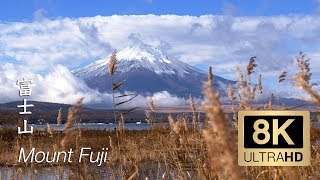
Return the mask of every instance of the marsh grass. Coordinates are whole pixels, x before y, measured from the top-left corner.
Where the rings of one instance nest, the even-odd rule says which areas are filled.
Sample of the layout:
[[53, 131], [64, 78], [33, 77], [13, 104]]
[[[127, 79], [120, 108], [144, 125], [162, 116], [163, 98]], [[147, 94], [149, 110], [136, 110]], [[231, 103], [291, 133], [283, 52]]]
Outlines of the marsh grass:
[[[46, 151], [55, 151], [67, 148], [91, 147], [95, 151], [100, 151], [102, 146], [108, 148], [108, 162], [101, 167], [95, 167], [91, 170], [93, 165], [86, 161], [82, 164], [76, 163], [67, 164], [63, 163], [53, 164], [43, 164], [42, 166], [70, 167], [69, 179], [101, 179], [101, 169], [107, 170], [110, 174], [110, 179], [320, 179], [320, 129], [311, 126], [311, 165], [307, 167], [238, 167], [237, 162], [237, 112], [243, 109], [247, 110], [256, 108], [253, 104], [256, 93], [262, 93], [262, 75], [258, 75], [258, 86], [251, 82], [256, 66], [255, 57], [251, 57], [246, 68], [246, 74], [241, 73], [240, 67], [237, 68], [239, 80], [237, 86], [229, 86], [227, 90], [229, 98], [232, 102], [232, 118], [229, 118], [220, 102], [220, 98], [213, 85], [212, 67], [209, 68], [208, 79], [204, 86], [204, 91], [205, 98], [201, 107], [207, 116], [203, 117], [196, 115], [197, 108], [191, 96], [189, 100], [191, 116], [187, 114], [182, 114], [167, 117], [170, 128], [164, 125], [154, 125], [150, 130], [132, 131], [124, 129], [117, 131], [89, 130], [81, 129], [77, 123], [81, 117], [82, 100], [78, 101], [74, 107], [70, 109], [68, 119], [63, 132], [47, 129], [47, 131], [37, 131], [32, 135], [18, 136], [14, 130], [0, 129], [0, 150], [2, 154], [0, 161], [1, 165], [18, 167], [14, 176], [21, 176], [21, 167], [29, 167], [30, 164], [17, 163], [17, 151], [22, 147], [29, 148], [34, 147]], [[310, 83], [311, 76], [309, 64], [300, 53], [298, 64], [301, 70], [294, 78], [296, 85], [306, 91], [313, 99], [316, 105], [320, 105], [319, 94], [312, 88], [314, 84]], [[151, 123], [155, 121], [152, 117], [152, 113], [156, 112], [156, 102], [149, 100], [149, 107], [145, 112], [147, 121]], [[264, 105], [264, 109], [274, 109], [272, 95], [268, 104]], [[286, 73], [282, 73], [279, 78], [279, 83], [286, 79]], [[115, 65], [111, 64], [110, 74], [115, 74]], [[42, 167], [32, 164], [34, 171]], [[61, 171], [57, 171], [57, 176], [61, 177]]]
[[[97, 177], [98, 172], [102, 169], [108, 170], [115, 177], [120, 177], [126, 179], [132, 176], [136, 179], [148, 177], [151, 179], [166, 177], [163, 179], [228, 179], [242, 177], [245, 179], [289, 179], [282, 168], [278, 167], [259, 167], [241, 168], [233, 161], [237, 158], [235, 152], [237, 147], [234, 132], [230, 131], [232, 126], [222, 123], [227, 134], [222, 134], [220, 127], [215, 123], [206, 128], [203, 132], [197, 131], [193, 131], [192, 127], [188, 127], [182, 117], [171, 117], [170, 130], [165, 126], [154, 126], [151, 130], [133, 131], [125, 130], [119, 139], [115, 131], [88, 130], [82, 130], [81, 135], [81, 145], [84, 147], [90, 147], [95, 151], [99, 151], [103, 147], [109, 147], [108, 162], [101, 167], [96, 167], [88, 162], [79, 166], [79, 163], [67, 164], [65, 163], [34, 165], [35, 170], [40, 169], [44, 166], [51, 167], [55, 166], [70, 167], [73, 177], [81, 179]], [[1, 130], [0, 133], [1, 140], [0, 149], [2, 153], [0, 157], [1, 166], [30, 167], [30, 164], [17, 164], [17, 150], [24, 146], [27, 150], [33, 147], [46, 151], [63, 150], [53, 148], [59, 145], [60, 141], [59, 136], [64, 137], [61, 131], [52, 131], [52, 136], [46, 131], [36, 131], [30, 144], [30, 136], [18, 137], [14, 130]], [[296, 167], [294, 169], [300, 179], [306, 179], [310, 177], [316, 178], [320, 177], [320, 148], [318, 142], [320, 139], [320, 131], [317, 127], [312, 127], [311, 132], [312, 158], [310, 167]], [[90, 175], [85, 175], [84, 168], [94, 166], [97, 172]], [[67, 146], [76, 148], [76, 141], [71, 141]], [[220, 120], [219, 116], [215, 116], [212, 120]], [[213, 113], [221, 111], [209, 109]], [[121, 164], [123, 169], [118, 168]]]

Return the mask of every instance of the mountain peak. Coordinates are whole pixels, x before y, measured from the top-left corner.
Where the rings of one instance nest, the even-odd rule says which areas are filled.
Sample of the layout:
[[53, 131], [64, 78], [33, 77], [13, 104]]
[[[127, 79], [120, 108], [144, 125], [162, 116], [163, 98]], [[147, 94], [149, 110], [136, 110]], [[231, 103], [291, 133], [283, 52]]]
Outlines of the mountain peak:
[[[157, 74], [175, 74], [179, 76], [183, 76], [193, 71], [197, 71], [199, 73], [205, 73], [181, 61], [169, 58], [164, 52], [157, 48], [140, 42], [124, 48], [117, 52], [117, 73], [124, 74], [128, 72], [139, 72], [142, 70], [146, 71], [151, 71]], [[84, 78], [88, 78], [93, 77], [99, 75], [106, 75], [108, 72], [107, 68], [108, 66], [110, 55], [108, 58], [96, 61], [92, 63], [87, 66], [74, 71], [73, 73]]]
[[[109, 58], [96, 61], [89, 65], [77, 70], [73, 71], [74, 74], [85, 81], [89, 87], [97, 89], [101, 92], [109, 92], [112, 87], [112, 81], [119, 82], [125, 79], [126, 81], [123, 87], [125, 91], [134, 92], [145, 95], [149, 95], [153, 93], [165, 91], [178, 96], [189, 97], [190, 94], [195, 97], [202, 96], [202, 83], [207, 80], [207, 74], [204, 72], [177, 59], [170, 58], [163, 52], [159, 49], [155, 47], [141, 43], [138, 43], [124, 48], [117, 53], [117, 57], [116, 72], [112, 80], [108, 73], [108, 68]], [[228, 84], [235, 84], [235, 82], [227, 80], [217, 76], [214, 76], [215, 81], [214, 85], [216, 89], [218, 89], [221, 95], [226, 95], [225, 88], [226, 90]]]
[[139, 61], [148, 61], [152, 63], [154, 63], [157, 61], [158, 61], [162, 63], [172, 63], [172, 60], [171, 60], [160, 50], [159, 49], [149, 45], [141, 43], [139, 43], [126, 47], [118, 52], [117, 55], [117, 59], [120, 61], [134, 61], [132, 60]]

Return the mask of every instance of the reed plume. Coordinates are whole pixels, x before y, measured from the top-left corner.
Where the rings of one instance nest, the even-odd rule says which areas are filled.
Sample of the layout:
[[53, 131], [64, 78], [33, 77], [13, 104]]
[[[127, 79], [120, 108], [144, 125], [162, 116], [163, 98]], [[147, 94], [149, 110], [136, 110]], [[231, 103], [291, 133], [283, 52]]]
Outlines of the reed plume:
[[273, 93], [272, 93], [269, 100], [269, 110], [272, 110], [273, 108], [273, 97], [274, 97]]
[[208, 80], [211, 86], [213, 86], [213, 77], [212, 68], [213, 67], [209, 66], [208, 75]]
[[69, 108], [67, 121], [66, 123], [63, 131], [65, 135], [63, 139], [61, 141], [61, 145], [64, 149], [65, 148], [67, 144], [70, 140], [72, 136], [74, 133], [74, 125], [78, 122], [80, 122], [81, 118], [81, 113], [83, 105], [83, 99], [85, 98], [80, 98], [75, 105], [70, 108]]
[[192, 97], [190, 93], [189, 101], [192, 112], [192, 118], [193, 130], [195, 131], [197, 127], [197, 123], [196, 120], [197, 122], [196, 115], [196, 108]]
[[150, 106], [149, 107], [152, 112], [156, 112], [156, 110], [154, 102], [151, 96], [149, 99], [149, 104]]
[[258, 79], [258, 83], [257, 87], [260, 94], [262, 94], [263, 93], [262, 88], [263, 90], [262, 85], [262, 81], [261, 74], [259, 74]]
[[246, 67], [247, 71], [247, 76], [251, 75], [254, 71], [254, 68], [258, 66], [255, 61], [255, 58], [257, 57], [254, 56], [250, 58], [249, 62]]
[[174, 129], [175, 123], [173, 118], [171, 117], [173, 116], [169, 116], [168, 118], [169, 124], [172, 130]]
[[113, 51], [111, 56], [109, 60], [108, 67], [109, 72], [110, 76], [113, 76], [115, 74], [116, 70], [116, 66], [117, 60], [116, 55], [116, 51]]
[[148, 123], [152, 123], [152, 117], [150, 113], [146, 108], [145, 110], [146, 122]]
[[[245, 79], [240, 67], [237, 66], [238, 76], [239, 77], [238, 84], [239, 104], [239, 108], [248, 110], [252, 109], [252, 104], [255, 97], [256, 87], [251, 85], [251, 75], [254, 71], [254, 68], [258, 66], [255, 62], [255, 58], [257, 58], [255, 56], [250, 58], [249, 62], [246, 66], [246, 74]], [[261, 91], [262, 89], [262, 84], [261, 86]], [[246, 81], [246, 85], [244, 84]]]
[[251, 81], [250, 77], [253, 72], [254, 72], [254, 68], [258, 66], [255, 61], [255, 57], [256, 59], [255, 55], [254, 57], [251, 57], [248, 64], [247, 63], [246, 70], [246, 77], [247, 87], [250, 91], [251, 87]]
[[184, 118], [183, 120], [182, 118], [182, 122], [181, 119], [177, 121], [174, 121], [174, 120], [171, 115], [168, 118], [169, 124], [172, 131], [178, 138], [179, 136], [179, 140], [180, 144], [183, 144], [186, 140], [186, 135], [183, 133], [189, 128], [185, 127], [187, 126]]
[[192, 112], [195, 114], [196, 110], [196, 108], [192, 97], [190, 94], [189, 99], [189, 101]]
[[233, 87], [230, 85], [229, 85], [227, 89], [227, 93], [229, 98], [230, 99], [232, 104], [231, 103], [231, 108], [233, 115], [233, 119], [235, 127], [237, 128], [237, 116], [236, 107], [234, 105], [234, 101], [236, 98]]
[[121, 112], [120, 117], [119, 126], [119, 130], [122, 134], [125, 129], [125, 125], [124, 122], [125, 124], [125, 119], [123, 114]]
[[207, 144], [209, 153], [211, 159], [212, 171], [225, 171], [227, 177], [223, 178], [230, 179], [238, 179], [241, 177], [241, 173], [236, 161], [237, 157], [235, 147], [237, 146], [232, 132], [232, 128], [229, 126], [229, 122], [222, 109], [222, 106], [219, 99], [219, 95], [217, 92], [213, 91], [210, 85], [210, 82], [206, 82], [204, 87], [204, 91], [205, 99], [202, 105], [203, 110], [205, 111], [210, 123], [208, 127], [203, 131], [203, 136]]
[[237, 86], [238, 84], [238, 94], [239, 100], [238, 98], [239, 102], [238, 100], [239, 108], [241, 109], [245, 109], [246, 105], [246, 103], [244, 99], [243, 100], [245, 91], [244, 89], [245, 85], [244, 84], [244, 76], [239, 66], [237, 66], [236, 69], [237, 69], [238, 79]]
[[52, 129], [49, 123], [47, 123], [47, 132], [50, 136], [51, 138], [53, 134], [53, 133]]
[[62, 121], [62, 106], [59, 110], [57, 118], [57, 126], [60, 126]]
[[64, 132], [66, 132], [70, 131], [75, 123], [80, 121], [81, 117], [81, 113], [83, 104], [83, 99], [85, 98], [80, 98], [76, 103], [76, 104], [69, 109], [68, 113], [67, 122], [64, 128]]
[[154, 102], [152, 98], [153, 97], [149, 97], [148, 99], [149, 107], [148, 105], [149, 109], [150, 110], [145, 109], [145, 114], [147, 123], [151, 123], [153, 122], [153, 118], [152, 117], [151, 112], [155, 113], [156, 111], [155, 103]]
[[[114, 119], [115, 124], [117, 124], [117, 119], [122, 115], [116, 115], [119, 113], [116, 108], [134, 99], [134, 98], [138, 96], [135, 94], [127, 94], [122, 92], [121, 88], [125, 82], [127, 80], [124, 80], [120, 82], [115, 82], [114, 80], [114, 76], [116, 72], [117, 66], [117, 62], [116, 51], [113, 51], [108, 63], [108, 68], [111, 79], [111, 83], [112, 89], [111, 93], [112, 95], [113, 113]], [[121, 114], [123, 115], [127, 114], [136, 109], [138, 108], [136, 107], [131, 109], [130, 109], [123, 113]], [[116, 99], [123, 99], [121, 98], [126, 98], [120, 102], [116, 102]], [[118, 92], [121, 94], [116, 96], [116, 93]]]
[[233, 87], [229, 84], [228, 88], [227, 89], [227, 93], [230, 100], [233, 101], [236, 99]]
[[293, 79], [295, 83], [295, 85], [301, 88], [309, 94], [313, 99], [316, 104], [320, 105], [320, 95], [311, 88], [316, 85], [315, 83], [311, 83], [310, 81], [312, 73], [310, 71], [310, 66], [309, 59], [306, 60], [306, 55], [301, 52], [300, 52], [298, 56], [296, 58], [297, 64], [300, 70], [301, 71], [297, 74], [295, 76]]

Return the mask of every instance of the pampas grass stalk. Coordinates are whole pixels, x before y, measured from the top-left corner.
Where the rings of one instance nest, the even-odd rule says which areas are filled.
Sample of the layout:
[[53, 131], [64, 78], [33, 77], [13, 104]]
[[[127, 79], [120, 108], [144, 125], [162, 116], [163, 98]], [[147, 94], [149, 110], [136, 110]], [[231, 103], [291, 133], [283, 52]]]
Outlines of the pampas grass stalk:
[[156, 108], [153, 100], [151, 97], [147, 100], [149, 100], [149, 107], [152, 112], [156, 112]]
[[272, 110], [273, 108], [273, 94], [271, 94], [269, 101], [269, 110]]
[[59, 110], [57, 118], [57, 126], [60, 126], [62, 122], [62, 106]]
[[53, 136], [53, 131], [49, 123], [47, 123], [47, 132], [52, 139]]
[[74, 128], [75, 123], [79, 122], [81, 118], [81, 114], [83, 103], [83, 98], [82, 98], [78, 100], [76, 104], [69, 109], [67, 121], [66, 123], [63, 131], [65, 135], [63, 139], [61, 141], [61, 145], [64, 149], [69, 141], [70, 141], [73, 134]]
[[230, 84], [227, 89], [227, 92], [228, 96], [231, 101], [231, 108], [233, 115], [233, 119], [235, 127], [237, 128], [237, 116], [236, 107], [234, 106], [234, 102], [236, 98], [233, 88]]
[[258, 79], [258, 85], [257, 86], [259, 87], [257, 87], [260, 94], [262, 94], [263, 93], [262, 88], [263, 90], [262, 85], [262, 79], [261, 74], [259, 74]]
[[320, 95], [311, 88], [316, 85], [315, 83], [311, 83], [310, 81], [312, 73], [310, 71], [310, 66], [309, 59], [305, 60], [306, 55], [301, 52], [300, 52], [298, 56], [296, 58], [297, 63], [300, 70], [301, 71], [297, 74], [295, 76], [293, 79], [295, 83], [295, 85], [299, 87], [305, 91], [313, 98], [314, 102], [318, 105], [320, 105]]
[[209, 66], [208, 73], [208, 81], [211, 86], [213, 86], [213, 77], [212, 68], [213, 67]]
[[118, 128], [121, 134], [122, 133], [123, 133], [125, 129], [125, 124], [124, 126], [125, 120], [124, 116], [121, 112], [120, 116], [119, 127]]
[[237, 86], [238, 84], [238, 95], [239, 99], [238, 100], [239, 108], [241, 109], [245, 109], [247, 105], [246, 104], [245, 100], [244, 99], [244, 76], [239, 66], [237, 66], [236, 69], [237, 69], [238, 79]]
[[[112, 87], [114, 86], [114, 75], [116, 71], [116, 66], [117, 60], [116, 55], [116, 51], [113, 51], [113, 52], [109, 60], [108, 67], [109, 73], [111, 77], [111, 79]], [[112, 98], [113, 104], [113, 110], [115, 125], [117, 122], [116, 110], [115, 107], [116, 109], [115, 96], [115, 90], [116, 89], [112, 88]]]
[[192, 118], [193, 130], [195, 131], [197, 128], [197, 124], [196, 120], [197, 122], [196, 118], [197, 120], [196, 115], [196, 109], [192, 96], [190, 95], [189, 99], [190, 107], [192, 111]]
[[[244, 76], [240, 68], [241, 67], [237, 67], [238, 75], [239, 78], [238, 83], [239, 103], [240, 110], [241, 109], [251, 110], [252, 108], [252, 104], [255, 97], [256, 87], [251, 85], [251, 75], [254, 71], [254, 67], [255, 68], [258, 66], [255, 61], [255, 58], [257, 57], [251, 57], [246, 67], [246, 73], [245, 80], [244, 80]], [[244, 85], [244, 81], [245, 81], [246, 85]], [[261, 87], [261, 92], [262, 90], [262, 85]]]
[[152, 117], [150, 113], [146, 108], [145, 110], [146, 122], [148, 123], [152, 123]]
[[153, 119], [151, 113], [151, 112], [155, 113], [156, 111], [155, 103], [154, 102], [152, 98], [150, 96], [148, 99], [149, 107], [148, 105], [149, 109], [150, 110], [145, 109], [145, 114], [147, 123], [153, 123]]
[[204, 90], [205, 99], [202, 105], [203, 110], [205, 111], [210, 123], [208, 127], [203, 131], [203, 136], [206, 142], [211, 159], [212, 171], [217, 172], [221, 171], [226, 173], [221, 179], [238, 179], [242, 176], [238, 165], [237, 164], [237, 160], [236, 149], [237, 145], [235, 140], [234, 135], [231, 130], [232, 129], [229, 125], [229, 122], [222, 109], [222, 106], [219, 100], [219, 94], [213, 91], [210, 85], [209, 81], [205, 83]]
[[115, 74], [116, 70], [116, 66], [117, 60], [116, 55], [116, 51], [113, 51], [111, 56], [109, 60], [108, 67], [109, 72], [110, 76], [113, 76]]

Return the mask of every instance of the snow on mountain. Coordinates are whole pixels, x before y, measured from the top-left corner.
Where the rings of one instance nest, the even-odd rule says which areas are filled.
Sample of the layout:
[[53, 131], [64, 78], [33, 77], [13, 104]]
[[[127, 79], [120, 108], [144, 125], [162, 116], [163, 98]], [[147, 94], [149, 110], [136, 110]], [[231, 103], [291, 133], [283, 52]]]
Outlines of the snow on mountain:
[[[125, 90], [142, 94], [146, 94], [164, 91], [180, 96], [188, 96], [191, 94], [194, 96], [201, 96], [202, 88], [202, 84], [207, 78], [207, 73], [176, 59], [170, 58], [162, 51], [152, 46], [141, 43], [136, 43], [117, 52], [117, 68], [115, 76], [115, 81], [120, 81], [126, 78], [125, 87], [124, 85]], [[82, 79], [93, 89], [97, 89], [101, 92], [109, 92], [111, 88], [111, 81], [109, 75], [108, 66], [109, 56], [108, 58], [96, 61], [80, 69], [73, 71], [74, 74]], [[227, 80], [217, 76], [215, 76], [215, 87], [220, 90], [222, 95], [225, 95], [225, 87], [229, 84], [233, 84], [236, 82]]]
[[[118, 59], [117, 70], [118, 72], [123, 74], [128, 72], [134, 70], [141, 68], [150, 70], [158, 74], [176, 74], [180, 76], [184, 76], [186, 74], [190, 73], [190, 71], [196, 71], [201, 72], [201, 71], [189, 65], [178, 60], [170, 59], [160, 50], [156, 48], [149, 45], [139, 43], [125, 48], [118, 52], [117, 53], [117, 61]], [[74, 71], [75, 74], [84, 79], [96, 76], [100, 76], [108, 74], [107, 66], [108, 68], [108, 63], [110, 56], [106, 59], [99, 60], [83, 68]]]

